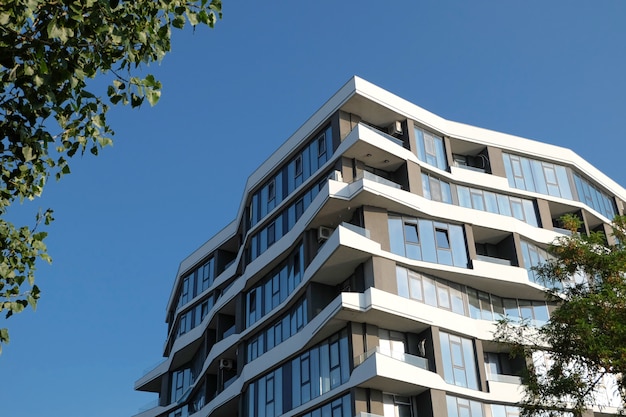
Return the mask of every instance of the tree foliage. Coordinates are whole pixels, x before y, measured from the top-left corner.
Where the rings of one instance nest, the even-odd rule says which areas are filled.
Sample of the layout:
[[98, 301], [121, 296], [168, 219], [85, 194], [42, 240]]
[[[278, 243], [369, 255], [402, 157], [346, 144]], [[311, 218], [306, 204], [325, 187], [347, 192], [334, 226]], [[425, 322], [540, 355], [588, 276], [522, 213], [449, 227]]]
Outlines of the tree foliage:
[[[41, 292], [33, 282], [36, 260], [50, 261], [44, 244], [45, 232], [36, 230], [40, 223], [48, 224], [53, 218], [49, 209], [35, 218], [35, 226], [17, 226], [6, 220], [7, 209], [14, 203], [40, 196], [49, 177], [59, 178], [70, 172], [69, 159], [87, 152], [97, 155], [101, 148], [112, 143], [113, 129], [107, 124], [106, 115], [110, 104], [140, 106], [146, 99], [152, 106], [159, 100], [161, 84], [151, 75], [142, 76], [143, 66], [160, 61], [170, 49], [172, 28], [182, 29], [188, 21], [193, 26], [200, 24], [212, 27], [221, 16], [221, 0], [205, 0], [195, 1], [173, 0], [126, 1], [120, 0], [3, 0], [0, 4], [0, 310], [6, 310], [8, 317], [30, 305], [34, 308]], [[105, 95], [89, 91], [89, 80], [103, 75], [111, 81]], [[8, 329], [0, 329], [0, 344], [8, 342]]]
[[[562, 218], [566, 227], [573, 234], [556, 239], [549, 248], [552, 258], [536, 269], [548, 289], [548, 298], [557, 304], [547, 324], [537, 329], [526, 323], [514, 324], [505, 319], [499, 323], [496, 335], [497, 340], [511, 343], [513, 355], [522, 355], [528, 359], [528, 372], [524, 379], [526, 384], [525, 396], [521, 405], [524, 416], [562, 416], [565, 409], [577, 416], [588, 408], [612, 406], [623, 412], [626, 401], [626, 347], [626, 216], [617, 216], [612, 225], [612, 235], [606, 236], [603, 232], [579, 233], [581, 222], [572, 215]], [[540, 364], [536, 359], [545, 352], [549, 361]]]

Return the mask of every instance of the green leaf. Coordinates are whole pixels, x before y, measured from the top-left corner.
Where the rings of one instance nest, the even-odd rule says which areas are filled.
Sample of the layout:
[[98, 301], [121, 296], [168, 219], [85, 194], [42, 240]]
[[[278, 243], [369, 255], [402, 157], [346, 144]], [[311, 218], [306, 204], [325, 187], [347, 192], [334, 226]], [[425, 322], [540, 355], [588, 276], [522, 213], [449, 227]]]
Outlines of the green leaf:
[[0, 25], [5, 26], [10, 22], [11, 18], [11, 14], [6, 12], [7, 11], [2, 11], [4, 12], [0, 13]]
[[28, 303], [35, 312], [36, 310], [37, 304], [37, 300], [31, 295], [29, 294], [28, 293], [27, 298]]
[[24, 157], [25, 162], [27, 162], [33, 160], [35, 157], [33, 153], [33, 149], [29, 146], [24, 146], [22, 149], [22, 153]]
[[73, 32], [70, 29], [63, 27], [57, 25], [57, 19], [53, 17], [50, 21], [47, 26], [47, 33], [49, 38], [59, 38], [64, 44], [68, 39], [69, 35]]
[[161, 94], [162, 93], [158, 90], [149, 90], [146, 92], [146, 96], [150, 105], [153, 106], [157, 104], [160, 98]]
[[[8, 330], [7, 328], [0, 328], [0, 343], [9, 343], [10, 340]], [[0, 347], [1, 349], [1, 344]]]
[[173, 20], [172, 25], [176, 28], [180, 29], [184, 28], [185, 22], [185, 17], [182, 15], [177, 15]]
[[152, 74], [150, 74], [146, 76], [144, 80], [144, 85], [149, 87], [153, 87], [157, 85], [158, 83], [155, 78]]
[[189, 11], [186, 14], [189, 21], [192, 26], [196, 26], [199, 23], [198, 16], [197, 14]]

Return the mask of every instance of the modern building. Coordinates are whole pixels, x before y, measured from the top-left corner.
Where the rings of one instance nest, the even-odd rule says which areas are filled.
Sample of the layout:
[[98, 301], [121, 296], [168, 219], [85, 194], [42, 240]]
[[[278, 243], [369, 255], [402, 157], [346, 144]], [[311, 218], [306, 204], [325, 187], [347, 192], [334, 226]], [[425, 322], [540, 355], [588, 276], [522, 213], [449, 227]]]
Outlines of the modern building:
[[[585, 230], [605, 231], [614, 215], [624, 213], [625, 190], [571, 150], [455, 122], [448, 121], [355, 76], [336, 93], [248, 178], [236, 219], [181, 262], [167, 306], [168, 332], [164, 348], [165, 360], [137, 381], [136, 390], [158, 393], [158, 405], [137, 415], [143, 417], [225, 416], [258, 417], [292, 416], [323, 417], [383, 416], [388, 417], [513, 417], [519, 414], [515, 404], [521, 397], [520, 373], [525, 361], [511, 360], [503, 348], [492, 340], [496, 320], [504, 315], [540, 324], [548, 319], [552, 308], [530, 268], [545, 259], [547, 244], [565, 232], [559, 225], [559, 217], [570, 212], [582, 218]], [[604, 413], [612, 411], [609, 397]]]

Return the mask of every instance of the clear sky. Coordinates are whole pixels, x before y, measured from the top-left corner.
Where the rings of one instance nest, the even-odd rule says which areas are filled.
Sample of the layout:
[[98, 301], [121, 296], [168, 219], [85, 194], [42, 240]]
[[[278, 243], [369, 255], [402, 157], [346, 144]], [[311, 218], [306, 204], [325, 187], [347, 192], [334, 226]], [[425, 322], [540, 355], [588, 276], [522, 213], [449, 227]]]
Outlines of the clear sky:
[[106, 417], [134, 415], [157, 395], [133, 392], [134, 381], [161, 359], [166, 332], [165, 308], [179, 262], [235, 217], [247, 176], [353, 75], [357, 75], [443, 117], [570, 148], [622, 185], [626, 185], [625, 157], [626, 73], [626, 2], [622, 0], [588, 1], [561, 0], [357, 1], [293, 1], [269, 2], [224, 0], [224, 17], [215, 28], [175, 33], [172, 52], [161, 65], [149, 68], [164, 84], [161, 102], [155, 107], [115, 109], [109, 119], [117, 131], [115, 145], [96, 158], [88, 156], [73, 161], [72, 174], [58, 183], [51, 183], [42, 198], [14, 209], [14, 217], [28, 219], [37, 208], [54, 207], [56, 219], [47, 242], [54, 264], [40, 266], [37, 280], [43, 292], [39, 306], [0, 323], [9, 327], [12, 340], [0, 356], [0, 416]]

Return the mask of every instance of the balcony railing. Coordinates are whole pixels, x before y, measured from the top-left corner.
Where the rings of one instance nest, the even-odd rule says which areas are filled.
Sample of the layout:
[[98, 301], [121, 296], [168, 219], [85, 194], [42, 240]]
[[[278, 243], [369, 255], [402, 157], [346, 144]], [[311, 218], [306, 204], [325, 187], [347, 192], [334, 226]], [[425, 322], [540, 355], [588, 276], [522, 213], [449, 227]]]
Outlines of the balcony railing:
[[373, 131], [389, 140], [398, 145], [402, 147], [404, 147], [404, 143], [402, 140], [398, 139], [379, 129], [377, 129], [362, 123], [358, 124], [363, 127]]
[[428, 360], [425, 358], [412, 355], [403, 352], [395, 351], [391, 351], [377, 347], [372, 349], [354, 358], [355, 367], [356, 366], [362, 363], [371, 356], [376, 353], [401, 361], [410, 365], [418, 367], [422, 369], [429, 370]]
[[498, 374], [488, 374], [487, 376], [487, 380], [490, 381], [506, 383], [517, 384], [522, 384], [521, 377], [512, 375]]
[[372, 181], [398, 189], [402, 189], [402, 186], [394, 182], [374, 174], [368, 171], [363, 171], [362, 175], [357, 179], [363, 178]]
[[370, 232], [369, 230], [349, 223], [343, 222], [342, 222], [341, 226], [352, 231], [365, 237], [369, 239], [370, 237]]
[[571, 237], [572, 233], [570, 230], [557, 227], [553, 227], [554, 231]]
[[510, 260], [499, 258], [483, 255], [478, 255], [477, 254], [476, 259], [481, 261], [493, 263], [502, 265], [511, 266], [512, 264]]
[[153, 371], [159, 366], [166, 361], [167, 361], [168, 358], [162, 358], [151, 366], [144, 369], [143, 372], [142, 378]]
[[154, 399], [138, 408], [139, 414], [152, 409], [158, 406], [159, 404], [159, 399], [157, 398], [158, 399]]
[[236, 326], [234, 323], [231, 327], [224, 331], [223, 338], [224, 339], [233, 334], [235, 334], [236, 330]]

